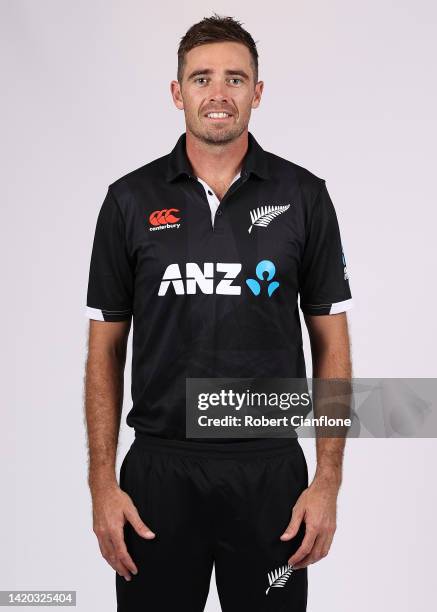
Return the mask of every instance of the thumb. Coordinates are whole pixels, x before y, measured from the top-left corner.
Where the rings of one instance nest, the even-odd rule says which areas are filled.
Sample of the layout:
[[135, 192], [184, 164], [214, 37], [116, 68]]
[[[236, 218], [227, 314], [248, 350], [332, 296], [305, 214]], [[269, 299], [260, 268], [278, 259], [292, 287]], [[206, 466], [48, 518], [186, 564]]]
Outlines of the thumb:
[[150, 539], [155, 537], [155, 533], [151, 531], [145, 523], [141, 519], [135, 506], [133, 504], [125, 511], [125, 515], [128, 521], [132, 526], [138, 535], [145, 538]]
[[300, 509], [294, 508], [293, 511], [291, 520], [289, 524], [284, 532], [280, 537], [281, 539], [288, 540], [294, 537], [297, 533], [302, 522], [304, 512]]

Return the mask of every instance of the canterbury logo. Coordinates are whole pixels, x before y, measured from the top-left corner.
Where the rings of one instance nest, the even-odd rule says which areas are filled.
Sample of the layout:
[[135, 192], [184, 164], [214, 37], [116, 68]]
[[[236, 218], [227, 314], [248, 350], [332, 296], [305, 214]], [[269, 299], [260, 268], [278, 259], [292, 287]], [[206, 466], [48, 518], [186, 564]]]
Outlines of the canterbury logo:
[[288, 210], [290, 206], [290, 204], [286, 205], [280, 206], [262, 206], [258, 208], [254, 209], [250, 211], [251, 222], [252, 222], [248, 230], [249, 234], [251, 231], [253, 226], [267, 227], [273, 219], [274, 219], [279, 215]]
[[266, 596], [271, 588], [278, 587], [284, 587], [288, 579], [293, 571], [293, 567], [289, 565], [285, 565], [275, 570], [268, 573], [269, 586], [266, 591]]
[[179, 228], [181, 223], [177, 223], [181, 219], [173, 213], [180, 213], [179, 209], [171, 208], [167, 209], [157, 210], [152, 212], [149, 217], [149, 222], [153, 227], [148, 228], [150, 231], [154, 231], [163, 229], [168, 228]]

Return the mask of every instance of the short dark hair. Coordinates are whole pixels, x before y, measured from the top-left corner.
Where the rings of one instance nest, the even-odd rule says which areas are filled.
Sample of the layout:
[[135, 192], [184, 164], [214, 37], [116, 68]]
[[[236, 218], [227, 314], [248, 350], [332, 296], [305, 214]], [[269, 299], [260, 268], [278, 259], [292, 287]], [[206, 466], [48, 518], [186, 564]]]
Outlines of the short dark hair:
[[258, 54], [255, 41], [249, 33], [242, 27], [242, 23], [232, 17], [222, 16], [214, 13], [212, 17], [205, 17], [199, 22], [191, 26], [181, 39], [178, 49], [178, 57], [177, 80], [181, 83], [185, 62], [185, 56], [187, 52], [196, 47], [207, 43], [231, 41], [241, 43], [247, 47], [251, 55], [255, 84], [258, 80]]

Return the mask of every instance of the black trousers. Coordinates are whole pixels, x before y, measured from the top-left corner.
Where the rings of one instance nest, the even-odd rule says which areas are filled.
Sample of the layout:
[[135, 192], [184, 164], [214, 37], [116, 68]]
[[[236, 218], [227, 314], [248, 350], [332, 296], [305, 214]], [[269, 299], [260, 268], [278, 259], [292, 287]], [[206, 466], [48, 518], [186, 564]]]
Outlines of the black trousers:
[[169, 440], [137, 435], [121, 466], [120, 485], [131, 497], [142, 519], [157, 534], [153, 540], [142, 539], [127, 522], [124, 531], [127, 548], [138, 568], [138, 574], [129, 582], [116, 573], [117, 612], [203, 612], [208, 595], [213, 564], [222, 612], [305, 612], [307, 600], [307, 568], [293, 571], [287, 564], [288, 559], [301, 543], [305, 529], [303, 524], [294, 540], [282, 542], [279, 538], [289, 523], [292, 507], [301, 493], [309, 485], [306, 459], [297, 439], [250, 440], [223, 443]]

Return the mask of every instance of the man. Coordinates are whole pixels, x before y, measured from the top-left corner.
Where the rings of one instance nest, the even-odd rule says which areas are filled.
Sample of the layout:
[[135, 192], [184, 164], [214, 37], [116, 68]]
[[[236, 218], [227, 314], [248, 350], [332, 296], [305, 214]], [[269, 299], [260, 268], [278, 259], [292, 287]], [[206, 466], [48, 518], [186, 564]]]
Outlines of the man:
[[[309, 487], [306, 461], [297, 438], [208, 439], [187, 438], [185, 427], [185, 382], [188, 377], [306, 377], [297, 296], [310, 334], [314, 378], [349, 378], [351, 371], [346, 314], [352, 303], [336, 215], [324, 180], [293, 163], [263, 150], [248, 129], [251, 110], [260, 105], [264, 82], [258, 80], [258, 54], [252, 37], [232, 18], [215, 15], [192, 26], [179, 43], [177, 80], [170, 83], [175, 107], [184, 111], [186, 128], [171, 153], [149, 163], [112, 183], [99, 213], [92, 252], [87, 299], [87, 315], [91, 319], [86, 374], [86, 411], [89, 445], [89, 483], [92, 495], [94, 528], [102, 555], [115, 570], [119, 612], [184, 610], [198, 612], [205, 608], [213, 563], [222, 611], [306, 610], [308, 566], [328, 554], [336, 526], [336, 502], [341, 480], [343, 440], [326, 438], [317, 440], [317, 470]], [[121, 466], [119, 487], [114, 469], [122, 403], [126, 345], [132, 318], [134, 322], [132, 368], [132, 408], [126, 419], [137, 435]], [[275, 290], [265, 288], [274, 276]]]

